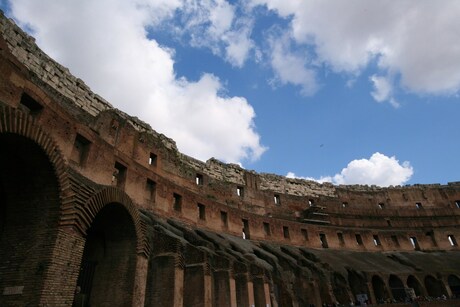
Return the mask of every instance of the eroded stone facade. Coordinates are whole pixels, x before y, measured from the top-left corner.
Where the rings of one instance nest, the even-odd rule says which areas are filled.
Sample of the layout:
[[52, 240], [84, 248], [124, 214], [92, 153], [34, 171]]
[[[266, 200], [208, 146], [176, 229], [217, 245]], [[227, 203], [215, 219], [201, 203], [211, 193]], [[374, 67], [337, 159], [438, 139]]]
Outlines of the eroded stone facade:
[[[202, 162], [180, 153], [172, 140], [154, 131], [149, 125], [114, 108], [64, 67], [52, 60], [36, 46], [34, 40], [2, 15], [0, 24], [0, 306], [79, 306], [90, 303], [94, 306], [301, 306], [337, 302], [345, 304], [363, 294], [372, 302], [404, 298], [408, 295], [454, 298], [460, 294], [460, 256], [457, 241], [460, 237], [460, 183], [456, 183], [382, 188], [373, 186], [337, 186], [250, 171], [212, 159]], [[432, 305], [458, 306], [459, 301], [447, 300]]]

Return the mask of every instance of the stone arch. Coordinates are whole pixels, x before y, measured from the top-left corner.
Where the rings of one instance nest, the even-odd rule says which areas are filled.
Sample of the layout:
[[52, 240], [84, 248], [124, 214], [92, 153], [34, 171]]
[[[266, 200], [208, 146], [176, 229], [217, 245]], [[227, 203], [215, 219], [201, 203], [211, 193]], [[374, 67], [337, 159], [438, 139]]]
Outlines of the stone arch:
[[334, 272], [331, 279], [332, 287], [334, 295], [337, 301], [342, 304], [346, 304], [350, 302], [350, 297], [347, 285], [347, 282], [345, 278], [340, 273], [336, 272]]
[[416, 277], [412, 275], [409, 275], [407, 279], [407, 286], [410, 288], [414, 289], [414, 292], [416, 296], [420, 296], [423, 295], [423, 289], [422, 285]]
[[460, 298], [460, 278], [455, 275], [452, 274], [448, 276], [448, 284], [451, 290], [453, 297]]
[[367, 284], [366, 278], [361, 274], [353, 270], [348, 270], [348, 282], [353, 295], [356, 300], [357, 296], [365, 294], [369, 298], [370, 298], [369, 291]]
[[377, 301], [377, 303], [381, 303], [387, 300], [388, 298], [388, 294], [385, 283], [381, 277], [375, 274], [372, 278], [372, 285], [375, 297]]
[[401, 279], [397, 276], [393, 274], [392, 273], [389, 277], [389, 285], [393, 298], [398, 301], [403, 301], [406, 297], [405, 289], [404, 284]]
[[429, 296], [435, 297], [439, 297], [443, 295], [447, 295], [447, 294], [442, 282], [431, 275], [427, 275], [425, 278], [424, 283], [425, 281], [425, 287]]
[[0, 262], [12, 264], [0, 269], [0, 275], [9, 277], [0, 281], [0, 289], [7, 289], [12, 283], [20, 287], [13, 290], [22, 295], [4, 297], [6, 305], [24, 305], [28, 303], [39, 305], [41, 299], [52, 294], [42, 294], [42, 288], [48, 286], [48, 278], [53, 262], [53, 249], [58, 236], [62, 204], [67, 197], [69, 186], [66, 164], [58, 147], [50, 135], [46, 134], [32, 117], [18, 110], [8, 107], [0, 106], [0, 173], [0, 231]]
[[115, 187], [106, 187], [95, 193], [86, 203], [83, 208], [80, 208], [80, 214], [79, 223], [84, 234], [86, 234], [96, 216], [106, 205], [116, 203], [121, 205], [129, 214], [132, 220], [135, 229], [136, 237], [136, 250], [138, 254], [141, 254], [148, 258], [150, 254], [150, 246], [146, 234], [146, 227], [145, 223], [141, 218], [138, 210], [133, 203], [130, 197], [123, 191]]
[[80, 271], [77, 282], [77, 290], [73, 302], [78, 305], [84, 305], [88, 304], [96, 306], [107, 304], [111, 306], [123, 306], [131, 304], [135, 294], [137, 265], [141, 258], [147, 259], [149, 254], [149, 246], [146, 240], [144, 223], [141, 219], [139, 211], [125, 192], [115, 187], [104, 187], [91, 196], [84, 205], [79, 207], [79, 217], [78, 222], [86, 239], [81, 260]]
[[67, 168], [67, 164], [58, 146], [51, 136], [45, 132], [42, 129], [32, 116], [26, 114], [19, 110], [9, 107], [4, 107], [0, 107], [0, 134], [10, 134], [22, 136], [31, 140], [40, 147], [48, 158], [52, 166], [59, 185], [61, 201], [68, 196], [69, 185], [69, 181], [66, 169]]

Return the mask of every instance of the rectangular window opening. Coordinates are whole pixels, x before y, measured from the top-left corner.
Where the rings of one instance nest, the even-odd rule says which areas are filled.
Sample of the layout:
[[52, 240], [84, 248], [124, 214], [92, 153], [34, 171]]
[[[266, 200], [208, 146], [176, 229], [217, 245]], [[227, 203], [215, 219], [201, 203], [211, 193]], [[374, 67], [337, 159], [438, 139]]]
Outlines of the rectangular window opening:
[[250, 238], [249, 221], [246, 219], [242, 219], [243, 227], [242, 231], [243, 239], [250, 239]]
[[399, 247], [400, 246], [399, 241], [396, 235], [392, 235], [391, 238], [392, 241], [395, 247]]
[[115, 162], [114, 170], [112, 176], [112, 184], [122, 189], [124, 188], [126, 179], [127, 167], [118, 162]]
[[378, 205], [379, 209], [384, 209], [385, 205], [384, 203], [379, 203]]
[[146, 187], [148, 199], [153, 201], [154, 202], [155, 202], [156, 190], [156, 184], [153, 180], [149, 179], [147, 179], [146, 183]]
[[269, 223], [265, 222], [263, 222], [263, 226], [264, 232], [266, 236], [271, 236], [271, 232]]
[[240, 197], [244, 197], [244, 188], [240, 186], [238, 186], [236, 191], [238, 196]]
[[375, 246], [381, 246], [381, 242], [379, 237], [377, 236], [379, 235], [373, 235], [373, 241]]
[[342, 205], [343, 208], [345, 208], [349, 205], [348, 204], [347, 202], [343, 202]]
[[275, 205], [281, 205], [281, 200], [280, 195], [275, 194], [274, 197], [274, 201]]
[[149, 162], [148, 160], [150, 166], [157, 166], [157, 155], [153, 153], [150, 153], [149, 160]]
[[285, 226], [283, 226], [283, 237], [286, 239], [290, 239], [289, 227]]
[[460, 200], [456, 200], [455, 202], [456, 208], [460, 208]]
[[345, 243], [343, 233], [339, 233], [341, 232], [337, 233], [338, 240], [340, 245], [344, 245]]
[[423, 208], [422, 203], [418, 202], [415, 204], [417, 210], [418, 209], [422, 209]]
[[428, 237], [431, 242], [432, 246], [437, 247], [437, 244], [434, 233], [433, 231], [428, 231], [427, 233], [426, 231], [426, 236]]
[[453, 246], [458, 246], [458, 244], [455, 237], [453, 236], [455, 235], [448, 235], [448, 239], [452, 247]]
[[178, 194], [174, 193], [173, 196], [173, 209], [178, 212], [181, 212], [182, 208], [182, 196]]
[[359, 234], [355, 234], [355, 238], [356, 238], [357, 245], [362, 246], [363, 244], [362, 236]]
[[301, 229], [301, 234], [303, 238], [304, 241], [308, 241], [309, 240], [308, 233], [307, 229]]
[[221, 220], [221, 224], [224, 229], [227, 229], [228, 227], [228, 216], [227, 212], [223, 211], [221, 211], [220, 214]]
[[195, 181], [197, 185], [203, 185], [204, 183], [204, 179], [202, 174], [196, 174], [196, 176]]
[[313, 206], [314, 204], [314, 200], [313, 199], [309, 199], [308, 204], [310, 205], [308, 206]]
[[89, 149], [91, 142], [84, 137], [77, 133], [74, 143], [73, 150], [72, 149], [71, 159], [76, 162], [81, 166], [83, 166], [86, 161], [88, 155]]
[[415, 251], [416, 250], [420, 250], [420, 247], [418, 241], [416, 237], [410, 237], [410, 241]]
[[26, 93], [23, 93], [20, 100], [20, 104], [23, 110], [24, 110], [32, 115], [35, 115], [39, 113], [43, 108], [43, 106], [30, 96]]
[[326, 234], [322, 233], [320, 233], [319, 237], [320, 235], [321, 246], [324, 248], [328, 248], [328, 244]]
[[199, 218], [199, 219], [204, 221], [205, 219], [206, 221], [205, 205], [204, 205], [200, 203], [198, 203], [197, 208], [198, 206]]

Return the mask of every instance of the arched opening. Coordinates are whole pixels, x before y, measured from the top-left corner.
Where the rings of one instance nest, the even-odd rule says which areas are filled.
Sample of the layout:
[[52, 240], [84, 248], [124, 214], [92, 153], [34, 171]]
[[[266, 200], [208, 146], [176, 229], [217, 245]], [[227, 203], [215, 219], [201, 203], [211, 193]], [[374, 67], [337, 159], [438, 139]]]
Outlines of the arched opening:
[[40, 146], [28, 138], [14, 134], [6, 133], [0, 135], [0, 269], [0, 290], [11, 295], [2, 295], [2, 303], [8, 306], [38, 305], [45, 275], [51, 261], [52, 247], [56, 239], [60, 204], [58, 182], [52, 165], [47, 156]]
[[444, 295], [448, 295], [447, 294], [443, 285], [441, 281], [437, 279], [430, 275], [429, 275], [425, 277], [425, 287], [429, 296], [434, 297], [441, 297], [444, 293]]
[[377, 303], [381, 303], [385, 302], [388, 298], [388, 297], [384, 281], [379, 277], [379, 276], [375, 275], [372, 278], [372, 285], [375, 297], [377, 301]]
[[340, 274], [336, 272], [335, 271], [332, 277], [332, 284], [334, 295], [337, 301], [342, 304], [348, 304], [350, 301], [350, 297], [347, 288], [347, 283], [345, 278]]
[[448, 283], [452, 293], [453, 297], [458, 298], [460, 298], [460, 278], [454, 275], [449, 275], [448, 279]]
[[127, 210], [120, 204], [114, 203], [105, 206], [96, 216], [91, 226], [88, 230], [79, 276], [77, 283], [77, 293], [74, 300], [74, 305], [79, 306], [127, 306], [131, 304], [134, 286], [134, 282], [136, 261], [136, 236], [135, 227], [131, 217]]
[[418, 280], [412, 275], [410, 275], [407, 280], [407, 285], [408, 287], [413, 289], [416, 296], [420, 296], [423, 294], [423, 290], [422, 286]]
[[359, 300], [361, 303], [369, 299], [369, 295], [366, 280], [362, 275], [354, 271], [348, 271], [348, 282], [353, 295], [355, 300]]
[[390, 275], [389, 280], [389, 284], [392, 295], [395, 300], [400, 301], [404, 301], [406, 297], [406, 294], [404, 285], [400, 278], [395, 275]]

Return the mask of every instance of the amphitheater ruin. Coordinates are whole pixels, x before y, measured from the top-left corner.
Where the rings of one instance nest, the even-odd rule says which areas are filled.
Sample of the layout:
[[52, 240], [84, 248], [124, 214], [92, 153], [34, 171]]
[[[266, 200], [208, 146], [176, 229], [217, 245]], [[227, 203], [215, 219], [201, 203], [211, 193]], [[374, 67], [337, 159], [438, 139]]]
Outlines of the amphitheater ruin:
[[114, 108], [64, 67], [54, 61], [38, 48], [36, 41], [1, 13], [0, 21], [0, 306], [282, 306], [316, 306], [364, 301], [369, 304], [402, 302], [415, 299], [423, 306], [460, 306], [460, 260], [458, 241], [460, 234], [460, 183], [382, 187], [357, 185], [339, 186], [258, 173], [213, 159], [201, 162], [179, 152], [173, 140], [154, 131], [149, 125]]

